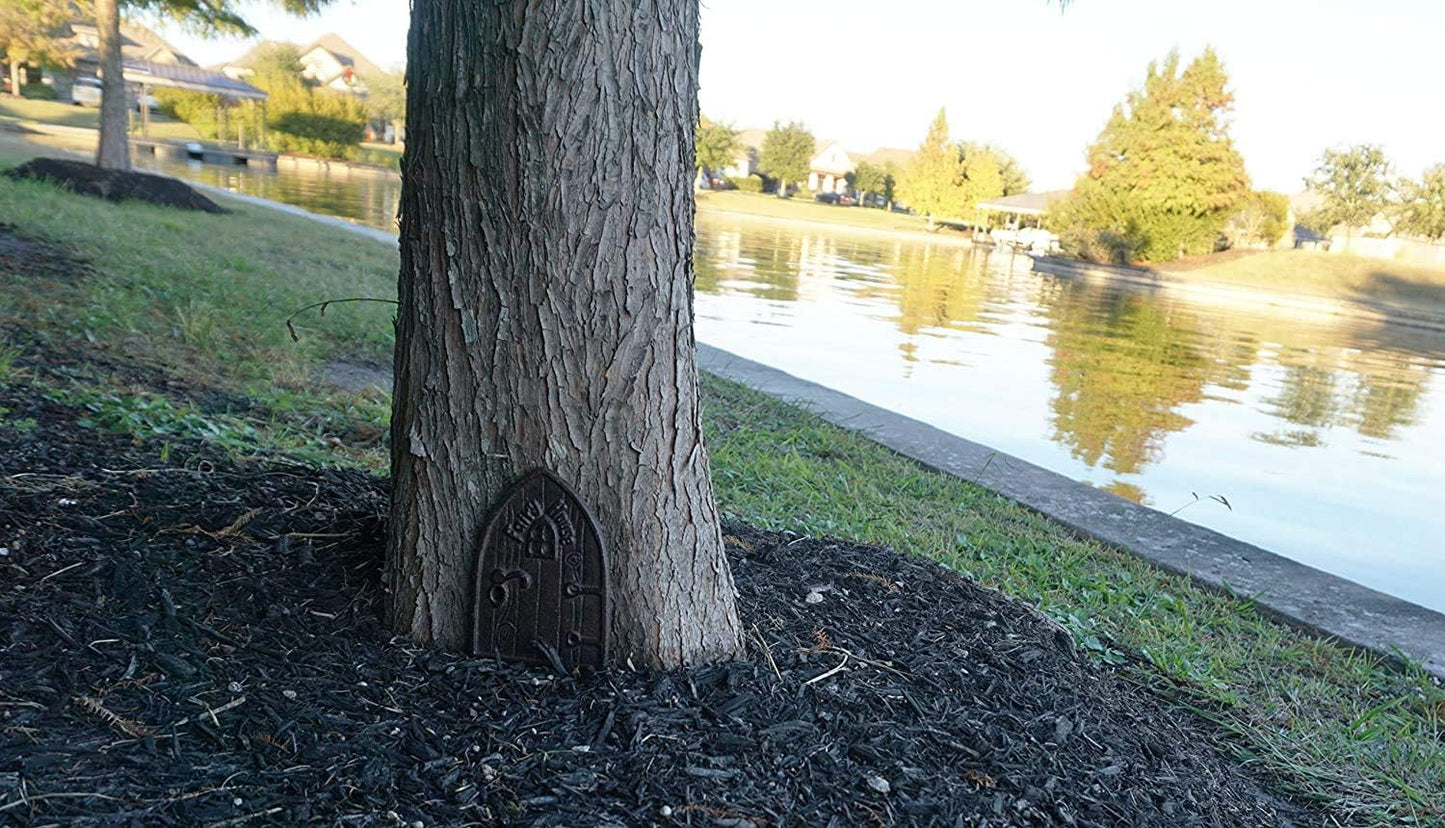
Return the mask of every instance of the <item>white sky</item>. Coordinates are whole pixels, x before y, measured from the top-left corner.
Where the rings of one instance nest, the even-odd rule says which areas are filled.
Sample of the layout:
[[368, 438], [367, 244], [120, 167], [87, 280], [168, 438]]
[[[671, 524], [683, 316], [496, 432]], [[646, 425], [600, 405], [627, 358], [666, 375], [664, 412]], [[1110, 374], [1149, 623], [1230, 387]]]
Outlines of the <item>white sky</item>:
[[[1402, 173], [1416, 175], [1430, 163], [1445, 162], [1445, 3], [1440, 0], [1075, 0], [1066, 13], [1042, 0], [703, 0], [701, 98], [704, 113], [740, 127], [769, 125], [775, 120], [803, 120], [818, 137], [841, 139], [849, 149], [916, 146], [938, 106], [947, 106], [954, 138], [995, 142], [1017, 156], [1040, 190], [1067, 187], [1081, 168], [1084, 149], [1128, 90], [1140, 83], [1148, 62], [1176, 47], [1188, 58], [1212, 43], [1225, 61], [1237, 98], [1234, 134], [1257, 186], [1295, 192], [1323, 147], [1341, 143], [1382, 142]], [[253, 2], [250, 18], [266, 38], [303, 41], [333, 30], [384, 67], [404, 62], [407, 0], [339, 0], [315, 19], [297, 20]], [[202, 65], [218, 62], [244, 52], [251, 42], [197, 39], [170, 28], [163, 33]]]

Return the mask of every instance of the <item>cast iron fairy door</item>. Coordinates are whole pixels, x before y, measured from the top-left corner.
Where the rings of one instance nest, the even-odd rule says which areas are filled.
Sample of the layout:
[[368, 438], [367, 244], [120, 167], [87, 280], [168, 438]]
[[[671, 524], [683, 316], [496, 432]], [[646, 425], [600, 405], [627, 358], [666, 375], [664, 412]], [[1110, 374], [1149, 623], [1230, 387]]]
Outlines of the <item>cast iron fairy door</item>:
[[606, 557], [594, 519], [571, 489], [551, 474], [540, 469], [523, 478], [494, 512], [482, 538], [475, 587], [475, 609], [472, 648], [475, 655], [499, 655], [504, 659], [543, 665], [554, 664], [549, 649], [569, 669], [578, 665], [601, 666], [606, 662], [608, 621]]

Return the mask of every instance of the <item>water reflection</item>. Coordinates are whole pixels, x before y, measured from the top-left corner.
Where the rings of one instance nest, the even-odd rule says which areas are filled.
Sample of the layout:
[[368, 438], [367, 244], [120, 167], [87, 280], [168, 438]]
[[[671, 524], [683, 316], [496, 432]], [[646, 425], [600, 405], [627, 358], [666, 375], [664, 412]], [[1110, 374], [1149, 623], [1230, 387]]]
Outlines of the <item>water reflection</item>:
[[997, 447], [1134, 501], [1170, 511], [1216, 493], [1228, 498], [1234, 510], [1211, 501], [1192, 506], [1180, 516], [1425, 604], [1445, 609], [1445, 521], [1434, 504], [1445, 481], [1445, 448], [1441, 440], [1445, 336], [1359, 320], [1298, 317], [1245, 302], [1205, 304], [1152, 290], [1033, 274], [1027, 261], [996, 253], [701, 215], [697, 264], [699, 338]]
[[337, 165], [326, 168], [287, 168], [277, 171], [257, 167], [231, 166], [157, 158], [151, 155], [137, 154], [133, 160], [137, 168], [200, 182], [232, 191], [301, 207], [312, 212], [355, 219], [363, 224], [395, 232], [401, 182], [398, 176], [370, 170]]

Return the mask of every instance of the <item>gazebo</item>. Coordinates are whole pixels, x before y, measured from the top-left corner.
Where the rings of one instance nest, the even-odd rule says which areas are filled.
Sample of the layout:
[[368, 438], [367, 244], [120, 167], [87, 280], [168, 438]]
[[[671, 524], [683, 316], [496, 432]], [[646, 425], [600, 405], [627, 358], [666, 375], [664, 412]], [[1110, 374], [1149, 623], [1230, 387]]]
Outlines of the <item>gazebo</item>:
[[[266, 92], [247, 83], [224, 74], [194, 66], [169, 63], [157, 63], [141, 60], [124, 60], [123, 65], [123, 78], [126, 83], [138, 85], [140, 89], [142, 137], [149, 137], [149, 107], [144, 104], [152, 87], [165, 87], [216, 95], [229, 101], [260, 100], [262, 105], [261, 129], [263, 133], [259, 138], [264, 139], [265, 110]], [[243, 124], [237, 141], [244, 147], [245, 141]], [[218, 105], [218, 132], [223, 122], [219, 111], [223, 108]]]
[[976, 220], [975, 227], [986, 232], [991, 227], [990, 217], [995, 214], [1001, 215], [1003, 219], [1002, 225], [1009, 229], [1017, 229], [1028, 219], [1033, 218], [1036, 225], [1039, 218], [1046, 214], [1051, 203], [1067, 197], [1071, 191], [1067, 190], [1058, 190], [1035, 193], [1023, 193], [982, 201], [977, 204]]

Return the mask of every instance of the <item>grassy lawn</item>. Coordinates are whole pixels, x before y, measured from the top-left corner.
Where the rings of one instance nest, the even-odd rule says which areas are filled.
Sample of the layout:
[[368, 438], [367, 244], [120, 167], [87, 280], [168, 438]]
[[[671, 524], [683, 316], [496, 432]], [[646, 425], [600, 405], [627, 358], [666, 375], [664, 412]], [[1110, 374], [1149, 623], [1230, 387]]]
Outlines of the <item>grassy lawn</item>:
[[[885, 231], [928, 232], [926, 218], [877, 209], [857, 207], [844, 207], [819, 203], [801, 196], [788, 199], [780, 199], [774, 196], [733, 191], [698, 192], [697, 203], [699, 213], [716, 212], [743, 213], [763, 217], [832, 224]], [[937, 232], [943, 235], [962, 235], [948, 229], [942, 229]]]
[[[4, 118], [65, 126], [98, 129], [99, 112], [97, 108], [75, 106], [67, 103], [14, 98], [4, 95], [0, 100], [0, 118]], [[197, 139], [199, 134], [188, 124], [153, 113], [150, 120], [150, 137], [155, 138]], [[139, 125], [139, 115], [137, 112], [136, 129], [138, 135]]]
[[356, 161], [383, 166], [393, 169], [399, 169], [402, 156], [402, 151], [395, 146], [381, 143], [362, 142]]
[[[1282, 786], [1327, 803], [1342, 823], [1392, 825], [1445, 823], [1445, 690], [1416, 672], [1396, 670], [1262, 617], [1245, 601], [1221, 597], [1101, 545], [1079, 540], [1063, 528], [981, 488], [932, 471], [806, 413], [725, 381], [706, 379], [704, 402], [717, 494], [723, 510], [760, 526], [887, 545], [929, 557], [1040, 607], [1068, 626], [1081, 646], [1126, 676], [1217, 722], [1220, 746], [1271, 774]], [[160, 429], [218, 439], [238, 452], [283, 451], [307, 461], [385, 469], [385, 448], [375, 439], [388, 413], [386, 394], [332, 391], [315, 380], [321, 365], [337, 355], [384, 362], [391, 346], [390, 307], [352, 303], [298, 319], [299, 343], [292, 343], [283, 322], [294, 309], [326, 298], [395, 296], [396, 248], [284, 215], [233, 203], [231, 215], [214, 216], [92, 201], [39, 184], [0, 179], [0, 214], [21, 233], [69, 247], [86, 261], [90, 273], [70, 279], [32, 277], [6, 271], [0, 257], [0, 322], [23, 335], [0, 349], [0, 381], [32, 383], [36, 392], [64, 397], [96, 410], [98, 422], [144, 434]], [[115, 356], [158, 366], [170, 374], [246, 394], [260, 403], [260, 413], [207, 419], [186, 399], [164, 397], [97, 368], [59, 377], [28, 372], [13, 363], [43, 346], [58, 350], [96, 342]], [[710, 194], [745, 199], [805, 218], [814, 210], [914, 223], [909, 217], [731, 194]], [[0, 168], [23, 154], [0, 145]]]
[[1227, 284], [1255, 289], [1379, 303], [1389, 306], [1445, 315], [1445, 268], [1429, 268], [1395, 261], [1313, 251], [1279, 250], [1275, 251], [1239, 251], [1163, 265], [1158, 268], [1183, 280]]

